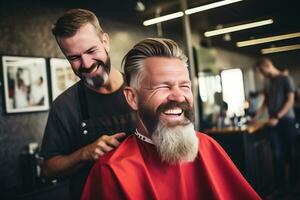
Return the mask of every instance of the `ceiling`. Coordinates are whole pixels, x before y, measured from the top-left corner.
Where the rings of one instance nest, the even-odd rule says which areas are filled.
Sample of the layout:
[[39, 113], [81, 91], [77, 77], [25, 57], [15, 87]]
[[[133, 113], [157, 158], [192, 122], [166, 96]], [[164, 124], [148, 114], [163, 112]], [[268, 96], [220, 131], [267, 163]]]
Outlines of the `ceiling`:
[[[236, 42], [251, 39], [277, 35], [296, 32], [300, 32], [300, 25], [299, 21], [300, 17], [299, 11], [300, 3], [298, 0], [244, 0], [233, 4], [190, 15], [191, 29], [202, 37], [202, 44], [209, 47], [221, 47], [246, 54], [256, 56], [261, 55], [260, 50], [263, 48], [296, 44], [300, 44], [300, 38], [291, 39], [241, 48], [236, 47]], [[142, 13], [135, 10], [136, 0], [109, 0], [102, 4], [96, 8], [101, 15], [135, 24], [141, 25], [143, 21], [154, 17], [157, 9], [161, 9], [161, 15], [169, 14], [175, 12], [180, 11], [180, 0], [139, 0], [144, 3], [146, 8]], [[206, 39], [202, 34], [206, 31], [215, 29], [219, 25], [226, 27], [266, 19], [271, 17], [274, 21], [273, 24], [237, 32], [231, 33], [231, 41], [224, 41], [224, 35], [214, 36]], [[162, 22], [163, 30], [182, 32], [182, 19], [178, 19]], [[187, 0], [188, 8], [200, 6], [219, 1], [220, 0]], [[294, 54], [299, 54], [300, 50], [296, 50], [287, 53]], [[96, 1], [87, 1], [93, 4]], [[151, 25], [155, 27], [157, 25]]]
[[[236, 47], [236, 42], [251, 39], [289, 33], [300, 32], [300, 16], [299, 12], [300, 4], [300, 0], [243, 0], [243, 1], [221, 7], [190, 15], [191, 27], [194, 33], [199, 34], [202, 39], [201, 44], [208, 47], [220, 47], [246, 54], [259, 57], [261, 48], [268, 48], [272, 46], [280, 46], [296, 44], [300, 44], [300, 38], [296, 38], [246, 47], [240, 48]], [[48, 4], [52, 6], [56, 5], [62, 8], [78, 7], [85, 8], [92, 10], [100, 17], [113, 19], [118, 21], [142, 26], [143, 21], [155, 17], [155, 13], [158, 8], [161, 10], [161, 15], [169, 14], [175, 12], [180, 11], [180, 0], [139, 0], [145, 4], [146, 9], [142, 12], [138, 12], [135, 8], [137, 0], [111, 0], [107, 1], [95, 0], [47, 0]], [[274, 21], [273, 24], [246, 30], [230, 33], [231, 41], [224, 41], [224, 35], [214, 36], [206, 39], [202, 34], [206, 31], [215, 29], [219, 25], [225, 27], [266, 19], [271, 17]], [[182, 34], [183, 31], [182, 18], [179, 18], [161, 23], [163, 32], [175, 32]], [[187, 7], [191, 8], [219, 1], [221, 0], [187, 0]], [[291, 52], [277, 53], [275, 55], [288, 55], [298, 60], [299, 56], [300, 50], [289, 51]], [[25, 2], [34, 2], [40, 4], [40, 0], [28, 0]], [[156, 29], [156, 25], [152, 25], [151, 29]], [[11, 2], [15, 0], [6, 1]]]

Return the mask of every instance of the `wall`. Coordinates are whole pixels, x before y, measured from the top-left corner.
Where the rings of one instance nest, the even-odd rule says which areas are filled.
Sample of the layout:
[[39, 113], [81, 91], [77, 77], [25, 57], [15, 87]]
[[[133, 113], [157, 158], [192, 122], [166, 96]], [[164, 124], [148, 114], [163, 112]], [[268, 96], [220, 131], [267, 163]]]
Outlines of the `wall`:
[[196, 44], [196, 54], [198, 61], [198, 71], [208, 70], [217, 75], [221, 70], [232, 68], [241, 68], [243, 71], [244, 80], [245, 94], [246, 98], [249, 92], [249, 91], [253, 91], [261, 87], [262, 83], [260, 83], [261, 81], [255, 82], [255, 73], [253, 69], [253, 66], [256, 60], [255, 58], [249, 56], [219, 48], [203, 48]]
[[[0, 9], [0, 36], [1, 40], [0, 45], [0, 54], [5, 55], [41, 56], [45, 57], [54, 56], [59, 56], [60, 54], [54, 42], [51, 38], [49, 27], [51, 27], [51, 22], [55, 15], [51, 14], [50, 10], [35, 6], [36, 7], [29, 7], [21, 3], [10, 4], [1, 2]], [[20, 154], [26, 150], [26, 145], [31, 142], [40, 142], [41, 140], [47, 117], [47, 112], [32, 113], [26, 114], [21, 114], [5, 115], [3, 108], [3, 88], [1, 88], [1, 93], [0, 132], [0, 188], [3, 190], [14, 187], [20, 184], [22, 179], [21, 175]]]
[[288, 68], [289, 72], [295, 83], [296, 86], [297, 84], [299, 88], [300, 86], [300, 65], [298, 66], [288, 67], [287, 70]]

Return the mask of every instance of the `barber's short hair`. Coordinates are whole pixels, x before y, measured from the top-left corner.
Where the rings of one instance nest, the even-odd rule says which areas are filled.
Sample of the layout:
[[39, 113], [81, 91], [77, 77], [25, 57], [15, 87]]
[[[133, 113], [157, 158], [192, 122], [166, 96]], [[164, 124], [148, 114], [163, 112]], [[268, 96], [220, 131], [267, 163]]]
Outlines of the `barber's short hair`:
[[102, 40], [103, 31], [98, 20], [96, 15], [92, 12], [88, 10], [82, 9], [71, 9], [61, 16], [53, 26], [52, 28], [52, 32], [55, 37], [70, 37], [75, 35], [78, 30], [79, 29], [83, 26], [89, 23], [94, 27], [101, 40]]
[[187, 58], [176, 42], [170, 39], [160, 38], [148, 38], [141, 41], [134, 46], [125, 56], [122, 61], [122, 64], [127, 84], [137, 89], [140, 88], [140, 83], [143, 77], [144, 65], [144, 59], [151, 57], [160, 57], [179, 58], [187, 67]]

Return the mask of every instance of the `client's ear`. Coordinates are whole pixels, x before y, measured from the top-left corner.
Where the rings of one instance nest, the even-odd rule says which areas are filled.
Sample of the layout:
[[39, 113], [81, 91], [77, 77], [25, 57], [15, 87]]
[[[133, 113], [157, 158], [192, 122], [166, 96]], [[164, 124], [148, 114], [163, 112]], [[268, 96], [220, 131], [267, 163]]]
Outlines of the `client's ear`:
[[130, 107], [135, 111], [137, 111], [138, 107], [138, 100], [136, 90], [134, 88], [127, 86], [126, 86], [123, 91], [128, 104], [129, 104]]

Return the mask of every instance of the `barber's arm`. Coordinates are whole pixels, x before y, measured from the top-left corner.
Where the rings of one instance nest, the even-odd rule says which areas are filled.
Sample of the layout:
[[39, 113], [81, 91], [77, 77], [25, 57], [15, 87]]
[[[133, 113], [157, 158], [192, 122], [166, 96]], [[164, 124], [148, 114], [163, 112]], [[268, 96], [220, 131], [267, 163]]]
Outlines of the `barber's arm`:
[[80, 169], [85, 162], [98, 160], [100, 156], [102, 156], [108, 152], [120, 145], [118, 139], [125, 137], [125, 133], [118, 133], [110, 136], [106, 135], [101, 136], [99, 139], [92, 143], [81, 148], [74, 152], [69, 155], [58, 155], [46, 160], [43, 165], [43, 174], [48, 177], [54, 177], [52, 178], [58, 177], [67, 176]]
[[268, 124], [271, 126], [276, 126], [279, 121], [279, 119], [286, 115], [289, 110], [293, 107], [294, 103], [294, 94], [293, 92], [289, 92], [287, 96], [287, 99], [284, 105], [283, 106], [277, 114], [277, 116], [270, 118]]

